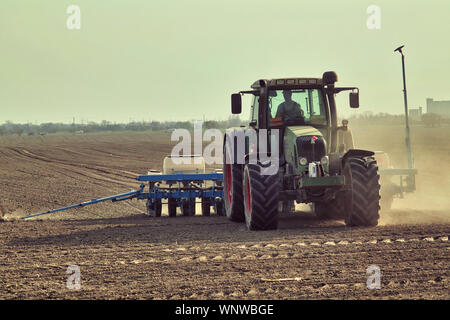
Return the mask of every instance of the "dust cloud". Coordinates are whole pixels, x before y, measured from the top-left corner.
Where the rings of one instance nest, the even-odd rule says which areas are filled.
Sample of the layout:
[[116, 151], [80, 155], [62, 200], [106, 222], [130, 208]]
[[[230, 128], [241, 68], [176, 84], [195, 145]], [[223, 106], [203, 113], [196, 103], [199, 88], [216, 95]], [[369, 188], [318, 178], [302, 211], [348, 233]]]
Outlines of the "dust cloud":
[[382, 211], [380, 215], [380, 225], [397, 224], [416, 224], [439, 223], [450, 223], [450, 175], [445, 172], [437, 172], [436, 168], [440, 159], [433, 159], [433, 155], [429, 155], [426, 161], [417, 162], [418, 173], [416, 180], [416, 192], [405, 194], [404, 198], [398, 198], [394, 199], [391, 209], [386, 211]]
[[[23, 217], [27, 215], [25, 211], [19, 209], [12, 212], [6, 213], [2, 212], [2, 213], [0, 216], [0, 220], [7, 221], [14, 221], [19, 220]], [[1, 212], [1, 207], [0, 210]]]
[[[434, 128], [427, 128], [418, 124], [411, 126], [411, 136], [412, 152], [414, 160], [414, 166], [418, 171], [416, 178], [416, 190], [411, 193], [405, 193], [403, 198], [394, 198], [391, 208], [387, 210], [382, 210], [380, 214], [380, 225], [407, 224], [431, 224], [450, 223], [450, 173], [448, 167], [450, 156], [450, 126], [445, 126]], [[387, 152], [394, 168], [407, 168], [407, 156], [405, 144], [405, 132], [403, 126], [379, 126], [354, 127], [353, 132], [357, 148], [365, 148], [371, 150], [379, 150]], [[392, 178], [392, 181], [399, 185], [399, 176]]]

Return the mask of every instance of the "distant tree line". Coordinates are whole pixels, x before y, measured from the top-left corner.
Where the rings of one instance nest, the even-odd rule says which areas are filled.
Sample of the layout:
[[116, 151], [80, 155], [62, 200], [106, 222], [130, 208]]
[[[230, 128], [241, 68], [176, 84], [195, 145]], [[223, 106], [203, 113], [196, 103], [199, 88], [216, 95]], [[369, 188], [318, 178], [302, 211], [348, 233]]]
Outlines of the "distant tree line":
[[[349, 125], [368, 125], [373, 124], [396, 125], [403, 125], [405, 122], [405, 115], [393, 115], [386, 113], [375, 113], [368, 111], [362, 113], [354, 115], [348, 118], [349, 121]], [[437, 114], [433, 113], [425, 113], [419, 118], [409, 117], [409, 123], [413, 125], [415, 124], [420, 125], [424, 125], [427, 127], [436, 127], [442, 124], [450, 124], [450, 118], [444, 118]]]
[[[134, 121], [127, 123], [115, 123], [104, 120], [100, 123], [92, 122], [85, 124], [71, 123], [73, 124], [56, 123], [48, 122], [50, 123], [32, 124], [31, 123], [21, 124], [15, 123], [8, 121], [0, 125], [0, 135], [43, 135], [57, 133], [79, 133], [102, 132], [139, 131], [165, 131], [182, 128], [192, 130], [194, 125], [194, 121], [167, 121], [163, 122], [157, 121]], [[349, 125], [368, 125], [373, 124], [396, 125], [404, 125], [404, 115], [393, 115], [385, 113], [375, 113], [367, 111], [348, 117]], [[442, 116], [432, 113], [425, 113], [420, 119], [414, 118], [409, 119], [411, 124], [424, 125], [428, 127], [436, 127], [445, 124], [450, 124], [450, 119], [441, 117]], [[203, 128], [208, 129], [212, 128], [223, 129], [239, 126], [248, 123], [241, 120], [238, 115], [233, 115], [226, 120], [208, 120], [203, 123]]]
[[[28, 123], [24, 124], [15, 123], [8, 121], [0, 125], [0, 135], [27, 135], [31, 136], [36, 135], [43, 135], [57, 133], [78, 133], [101, 132], [140, 131], [164, 131], [181, 128], [191, 130], [194, 126], [194, 121], [167, 121], [163, 122], [159, 121], [134, 121], [127, 123], [115, 123], [104, 120], [100, 123], [94, 122], [90, 122], [86, 124], [72, 123], [73, 124], [55, 123], [51, 122], [47, 123], [35, 124]], [[243, 123], [238, 116], [231, 116], [226, 120], [208, 120], [203, 123], [203, 128], [207, 129], [211, 128], [224, 129], [231, 127], [239, 126]]]

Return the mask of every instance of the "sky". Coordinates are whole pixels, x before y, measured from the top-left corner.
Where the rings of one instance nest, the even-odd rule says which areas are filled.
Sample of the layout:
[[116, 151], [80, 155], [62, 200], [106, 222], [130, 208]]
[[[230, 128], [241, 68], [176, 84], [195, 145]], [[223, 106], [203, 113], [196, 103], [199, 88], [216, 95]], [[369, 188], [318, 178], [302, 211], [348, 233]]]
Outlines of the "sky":
[[[324, 71], [335, 70], [339, 78], [338, 85], [359, 87], [361, 108], [355, 111], [348, 106], [348, 93], [338, 94], [338, 112], [342, 117], [369, 111], [399, 114], [403, 112], [402, 76], [400, 55], [393, 52], [396, 47], [405, 45], [408, 100], [411, 108], [424, 107], [427, 96], [439, 100], [450, 100], [449, 80], [450, 68], [450, 24], [448, 20], [450, 1], [446, 0], [338, 0], [309, 1], [301, 0], [172, 0], [39, 0], [1, 0], [0, 6], [0, 123], [7, 121], [25, 123], [103, 121], [118, 122], [160, 120], [226, 119], [230, 114], [230, 94], [242, 90], [247, 90], [254, 81], [261, 78], [298, 77], [321, 77]], [[72, 16], [65, 11], [72, 4], [80, 7], [80, 29], [68, 30], [66, 21]], [[371, 4], [380, 8], [380, 29], [369, 29], [366, 22], [373, 17], [373, 12], [366, 12]], [[245, 99], [243, 117], [248, 117], [249, 101]]]

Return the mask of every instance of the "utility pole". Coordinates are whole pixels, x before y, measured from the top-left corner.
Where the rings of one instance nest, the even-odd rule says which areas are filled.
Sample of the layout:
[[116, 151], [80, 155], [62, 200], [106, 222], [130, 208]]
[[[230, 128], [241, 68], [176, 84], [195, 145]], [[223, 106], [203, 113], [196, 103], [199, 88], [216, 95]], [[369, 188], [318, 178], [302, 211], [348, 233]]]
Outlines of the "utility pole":
[[404, 45], [401, 46], [394, 50], [394, 52], [398, 52], [401, 54], [402, 60], [403, 85], [404, 101], [405, 114], [406, 130], [406, 145], [408, 157], [408, 168], [411, 169], [413, 168], [413, 160], [411, 150], [410, 132], [409, 123], [408, 112], [407, 93], [406, 84], [405, 63], [405, 57], [402, 51]]

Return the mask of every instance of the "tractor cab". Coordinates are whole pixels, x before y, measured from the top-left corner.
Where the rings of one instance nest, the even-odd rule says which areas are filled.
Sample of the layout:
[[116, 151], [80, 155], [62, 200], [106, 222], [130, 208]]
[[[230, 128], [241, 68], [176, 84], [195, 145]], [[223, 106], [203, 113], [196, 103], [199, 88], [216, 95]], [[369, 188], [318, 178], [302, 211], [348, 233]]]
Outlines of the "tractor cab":
[[249, 123], [249, 126], [255, 129], [279, 129], [281, 137], [289, 136], [291, 132], [296, 136], [305, 134], [305, 130], [312, 134], [316, 133], [323, 138], [327, 146], [326, 154], [339, 151], [338, 140], [338, 127], [336, 111], [335, 94], [345, 90], [351, 90], [349, 98], [351, 108], [359, 108], [359, 89], [354, 87], [336, 88], [337, 76], [335, 72], [325, 72], [322, 78], [307, 78], [303, 77], [293, 78], [262, 79], [254, 82], [251, 87], [253, 90], [240, 92], [232, 95], [232, 114], [241, 113], [241, 94], [253, 94]]

